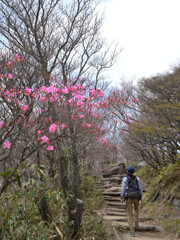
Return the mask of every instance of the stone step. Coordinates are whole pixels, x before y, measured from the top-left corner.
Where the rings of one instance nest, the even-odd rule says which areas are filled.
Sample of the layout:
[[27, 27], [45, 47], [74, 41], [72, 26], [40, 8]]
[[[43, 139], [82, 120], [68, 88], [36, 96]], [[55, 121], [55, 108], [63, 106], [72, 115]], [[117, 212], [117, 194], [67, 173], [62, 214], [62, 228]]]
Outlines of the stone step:
[[98, 185], [103, 186], [105, 184], [102, 182], [95, 182], [95, 185]]

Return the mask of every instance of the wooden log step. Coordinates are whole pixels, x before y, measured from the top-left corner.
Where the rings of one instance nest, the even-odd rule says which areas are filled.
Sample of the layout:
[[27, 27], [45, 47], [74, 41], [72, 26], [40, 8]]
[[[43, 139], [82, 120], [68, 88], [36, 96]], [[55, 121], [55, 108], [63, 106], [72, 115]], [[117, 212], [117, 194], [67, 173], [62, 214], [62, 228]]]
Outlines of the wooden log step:
[[103, 195], [110, 196], [120, 196], [120, 192], [102, 192]]
[[104, 196], [103, 199], [106, 200], [111, 201], [115, 201], [120, 202], [120, 197]]
[[103, 198], [110, 199], [121, 199], [121, 197], [119, 196], [114, 196], [104, 195]]
[[110, 212], [118, 212], [116, 213], [121, 212], [125, 213], [127, 211], [123, 208], [124, 209], [117, 208], [119, 209], [112, 207], [114, 208], [109, 207], [106, 209]]
[[105, 212], [106, 215], [115, 216], [127, 216], [126, 212], [112, 212], [108, 211], [110, 212]]
[[121, 205], [123, 204], [119, 202], [118, 204], [118, 202], [114, 202], [106, 201], [106, 205], [111, 206], [120, 207], [118, 208], [125, 209], [125, 205]]
[[[125, 216], [119, 217], [121, 216], [115, 216], [105, 215], [104, 218], [108, 220], [120, 222], [128, 222], [127, 218], [123, 217]], [[139, 218], [139, 222], [143, 222], [151, 220], [151, 218]]]
[[120, 196], [113, 196], [105, 195], [102, 197], [109, 199], [120, 199]]
[[[127, 218], [117, 218], [116, 221], [121, 222], [128, 222]], [[151, 218], [139, 218], [139, 222], [143, 222], [151, 220]]]

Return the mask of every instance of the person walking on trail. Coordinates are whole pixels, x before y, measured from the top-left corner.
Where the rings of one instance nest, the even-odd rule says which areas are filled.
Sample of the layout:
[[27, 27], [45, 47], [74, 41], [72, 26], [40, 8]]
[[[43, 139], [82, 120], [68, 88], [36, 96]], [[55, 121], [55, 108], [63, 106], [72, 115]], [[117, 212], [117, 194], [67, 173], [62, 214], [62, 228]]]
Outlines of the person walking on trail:
[[[143, 200], [142, 198], [143, 194], [142, 190], [141, 183], [140, 179], [134, 175], [134, 172], [135, 170], [133, 166], [129, 166], [127, 169], [127, 176], [124, 177], [122, 181], [121, 194], [121, 202], [122, 204], [124, 200], [126, 201], [126, 205], [127, 217], [130, 230], [130, 235], [133, 237], [135, 237], [135, 228], [139, 227], [138, 226], [139, 212], [139, 203], [140, 199], [142, 204], [143, 204]], [[135, 225], [133, 225], [133, 208], [134, 210]]]

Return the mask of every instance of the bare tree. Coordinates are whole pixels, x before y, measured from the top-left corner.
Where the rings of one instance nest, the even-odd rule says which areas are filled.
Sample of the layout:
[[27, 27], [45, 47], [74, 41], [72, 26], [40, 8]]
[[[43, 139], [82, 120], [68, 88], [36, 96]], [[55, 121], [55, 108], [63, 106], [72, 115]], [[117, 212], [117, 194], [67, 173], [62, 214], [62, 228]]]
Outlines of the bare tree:
[[119, 52], [116, 45], [111, 46], [106, 44], [104, 39], [101, 38], [100, 33], [104, 18], [103, 14], [100, 15], [97, 10], [98, 4], [93, 0], [75, 0], [71, 1], [66, 4], [61, 0], [37, 0], [15, 0], [2, 0], [0, 5], [1, 9], [0, 16], [0, 33], [2, 37], [0, 41], [5, 46], [11, 51], [25, 55], [26, 59], [34, 70], [38, 72], [45, 84], [49, 84], [50, 75], [59, 76], [66, 85], [68, 77], [74, 82], [78, 81], [78, 77], [81, 76], [83, 81], [89, 80], [97, 89], [101, 76], [101, 72], [111, 67], [116, 60]]

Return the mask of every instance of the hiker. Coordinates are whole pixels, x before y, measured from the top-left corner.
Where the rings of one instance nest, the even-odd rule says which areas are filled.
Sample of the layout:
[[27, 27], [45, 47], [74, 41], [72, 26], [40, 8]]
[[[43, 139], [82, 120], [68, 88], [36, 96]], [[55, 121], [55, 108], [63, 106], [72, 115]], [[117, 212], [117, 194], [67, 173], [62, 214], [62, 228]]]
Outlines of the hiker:
[[[126, 201], [126, 205], [127, 217], [130, 230], [130, 235], [133, 237], [135, 237], [135, 228], [139, 227], [138, 226], [139, 210], [139, 201], [141, 200], [142, 205], [143, 203], [142, 194], [143, 196], [142, 189], [140, 179], [134, 175], [134, 171], [135, 171], [133, 166], [128, 166], [127, 171], [127, 176], [124, 177], [122, 181], [121, 194], [121, 202], [122, 204], [124, 200]], [[134, 207], [135, 226], [133, 224], [133, 209]]]

